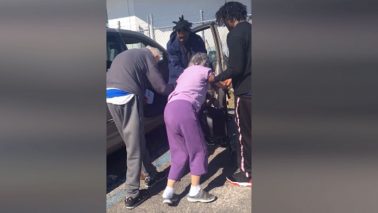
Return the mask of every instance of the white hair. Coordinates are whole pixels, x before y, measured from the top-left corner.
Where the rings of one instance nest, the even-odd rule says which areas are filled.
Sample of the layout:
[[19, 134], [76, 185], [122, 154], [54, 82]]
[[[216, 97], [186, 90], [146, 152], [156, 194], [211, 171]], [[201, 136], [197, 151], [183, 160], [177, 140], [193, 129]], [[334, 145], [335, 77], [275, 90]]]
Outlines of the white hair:
[[208, 57], [207, 54], [203, 53], [197, 53], [193, 55], [190, 60], [189, 65], [189, 66], [196, 65], [201, 65], [206, 67], [210, 67], [210, 62]]
[[154, 57], [161, 59], [162, 57], [162, 53], [158, 50], [160, 49], [154, 48], [156, 47], [146, 46], [146, 48], [150, 50]]

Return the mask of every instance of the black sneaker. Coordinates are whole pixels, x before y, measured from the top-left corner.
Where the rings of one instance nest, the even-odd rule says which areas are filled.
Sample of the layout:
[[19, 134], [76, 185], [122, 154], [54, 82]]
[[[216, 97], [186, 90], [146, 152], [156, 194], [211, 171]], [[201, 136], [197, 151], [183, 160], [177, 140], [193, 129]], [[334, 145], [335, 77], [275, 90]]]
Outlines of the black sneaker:
[[201, 189], [197, 195], [193, 196], [189, 196], [188, 194], [187, 199], [190, 202], [197, 202], [208, 203], [214, 201], [216, 198], [217, 197], [213, 195], [202, 189]]
[[149, 188], [155, 185], [155, 184], [160, 182], [166, 178], [166, 174], [163, 172], [158, 172], [154, 175], [150, 175], [145, 177], [144, 181], [145, 183], [145, 187], [148, 188]]
[[231, 177], [227, 177], [227, 181], [229, 182], [233, 185], [238, 186], [251, 187], [252, 185], [252, 181], [251, 177], [246, 177], [244, 172], [239, 171], [239, 172], [234, 173]]
[[148, 191], [146, 190], [140, 190], [138, 196], [134, 198], [130, 197], [127, 197], [125, 200], [125, 204], [127, 209], [132, 209], [136, 207], [150, 197], [150, 195]]

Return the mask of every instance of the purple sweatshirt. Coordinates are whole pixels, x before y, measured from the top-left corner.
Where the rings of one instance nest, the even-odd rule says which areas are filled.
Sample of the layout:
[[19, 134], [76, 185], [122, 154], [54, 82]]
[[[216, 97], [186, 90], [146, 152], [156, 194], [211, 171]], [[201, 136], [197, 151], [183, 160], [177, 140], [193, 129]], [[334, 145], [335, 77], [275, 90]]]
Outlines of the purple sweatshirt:
[[212, 69], [206, 67], [197, 65], [193, 65], [186, 68], [177, 80], [177, 85], [173, 92], [169, 95], [168, 99], [168, 103], [177, 100], [184, 100], [188, 101], [193, 104], [197, 112], [199, 111], [206, 98], [206, 95], [208, 87], [208, 77]]

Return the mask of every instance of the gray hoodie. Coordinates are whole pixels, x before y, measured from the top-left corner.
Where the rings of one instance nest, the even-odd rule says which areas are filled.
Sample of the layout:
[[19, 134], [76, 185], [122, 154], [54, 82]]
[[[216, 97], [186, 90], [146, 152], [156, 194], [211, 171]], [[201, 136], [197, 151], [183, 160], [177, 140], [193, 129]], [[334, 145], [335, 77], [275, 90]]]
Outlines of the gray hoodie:
[[107, 73], [106, 86], [108, 88], [117, 88], [142, 97], [144, 96], [145, 90], [149, 81], [156, 92], [163, 95], [168, 95], [173, 89], [173, 85], [167, 85], [159, 71], [157, 64], [152, 54], [149, 49], [145, 48], [139, 49], [133, 49], [127, 50], [121, 53], [115, 57], [109, 70]]

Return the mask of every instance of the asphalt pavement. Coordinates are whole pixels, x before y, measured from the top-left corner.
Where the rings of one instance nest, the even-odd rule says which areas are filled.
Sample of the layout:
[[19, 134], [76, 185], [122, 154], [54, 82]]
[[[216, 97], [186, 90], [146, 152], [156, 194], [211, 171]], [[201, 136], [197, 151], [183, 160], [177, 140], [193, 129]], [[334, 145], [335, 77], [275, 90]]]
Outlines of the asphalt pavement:
[[[235, 170], [235, 166], [233, 163], [232, 156], [228, 148], [209, 146], [209, 161], [208, 174], [201, 179], [202, 183], [201, 184], [204, 189], [217, 196], [217, 200], [211, 203], [191, 203], [186, 200], [186, 196], [190, 188], [190, 176], [188, 172], [181, 181], [177, 183], [175, 191], [179, 196], [179, 200], [177, 205], [172, 207], [162, 204], [162, 198], [161, 196], [165, 187], [166, 179], [150, 189], [151, 197], [133, 210], [126, 209], [123, 201], [124, 199], [124, 184], [122, 183], [107, 193], [107, 213], [126, 212], [146, 212], [150, 213], [173, 212], [187, 213], [192, 212], [204, 212], [208, 213], [215, 212], [224, 212], [251, 213], [251, 203], [252, 195], [251, 188], [245, 187], [237, 187], [229, 184], [226, 180], [226, 176], [233, 173]], [[169, 169], [169, 152], [167, 152], [153, 162], [159, 170], [167, 172]], [[121, 177], [120, 181], [124, 181]]]
[[[232, 186], [226, 180], [226, 176], [232, 174], [236, 169], [235, 151], [231, 153], [231, 150], [235, 150], [235, 144], [237, 140], [237, 135], [231, 133], [228, 140], [230, 146], [226, 148], [215, 145], [208, 145], [209, 161], [208, 172], [205, 176], [201, 177], [201, 184], [204, 189], [217, 196], [217, 200], [211, 203], [191, 203], [185, 200], [190, 188], [190, 177], [189, 170], [180, 181], [176, 184], [175, 193], [179, 195], [179, 200], [177, 205], [172, 207], [162, 204], [162, 194], [166, 184], [166, 179], [149, 190], [151, 197], [133, 210], [126, 209], [124, 203], [125, 194], [124, 187], [126, 167], [126, 157], [125, 148], [107, 157], [107, 213], [124, 212], [175, 212], [185, 213], [188, 212], [204, 212], [208, 213], [215, 212], [251, 213], [251, 203], [252, 195], [251, 188]], [[170, 157], [165, 127], [163, 125], [145, 136], [151, 156], [154, 160], [153, 164], [157, 167], [158, 171], [163, 171], [169, 173]], [[235, 126], [230, 118], [227, 125], [230, 132], [235, 132]]]

